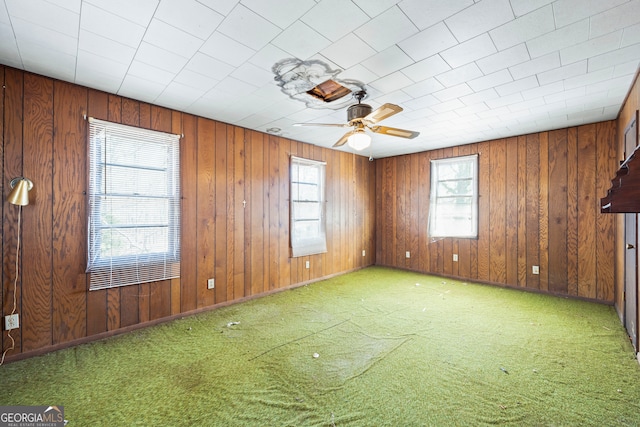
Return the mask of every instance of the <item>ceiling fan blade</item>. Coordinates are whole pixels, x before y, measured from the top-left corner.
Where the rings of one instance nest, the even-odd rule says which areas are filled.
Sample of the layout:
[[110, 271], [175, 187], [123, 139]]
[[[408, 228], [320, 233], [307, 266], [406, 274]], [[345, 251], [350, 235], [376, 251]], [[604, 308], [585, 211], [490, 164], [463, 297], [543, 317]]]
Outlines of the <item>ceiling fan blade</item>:
[[352, 130], [343, 135], [333, 146], [334, 147], [339, 147], [344, 145], [348, 140], [349, 136], [351, 136], [355, 131], [356, 130]]
[[367, 115], [363, 120], [368, 122], [374, 124], [385, 119], [404, 110], [400, 106], [393, 104], [389, 103], [385, 103], [377, 109]]
[[292, 125], [295, 126], [305, 126], [326, 127], [350, 127], [350, 125], [348, 124], [338, 124], [318, 123], [296, 123]]
[[418, 136], [420, 133], [418, 132], [402, 129], [383, 126], [374, 126], [369, 129], [374, 132], [387, 135], [412, 139]]

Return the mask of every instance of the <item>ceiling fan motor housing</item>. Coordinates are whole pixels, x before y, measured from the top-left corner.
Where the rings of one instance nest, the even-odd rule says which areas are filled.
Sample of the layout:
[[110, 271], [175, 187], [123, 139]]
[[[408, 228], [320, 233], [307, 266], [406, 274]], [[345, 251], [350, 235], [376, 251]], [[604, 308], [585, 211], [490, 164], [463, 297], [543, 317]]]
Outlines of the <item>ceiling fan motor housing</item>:
[[365, 117], [373, 111], [371, 105], [358, 103], [350, 106], [347, 111], [348, 121], [350, 122], [355, 119], [360, 119]]

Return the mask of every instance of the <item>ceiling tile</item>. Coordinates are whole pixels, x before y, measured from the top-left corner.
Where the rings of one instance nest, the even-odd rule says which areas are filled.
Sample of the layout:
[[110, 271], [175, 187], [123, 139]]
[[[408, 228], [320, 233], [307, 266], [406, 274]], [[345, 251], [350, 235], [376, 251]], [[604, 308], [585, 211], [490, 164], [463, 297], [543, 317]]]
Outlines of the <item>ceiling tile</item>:
[[360, 64], [357, 64], [344, 71], [338, 74], [338, 78], [343, 79], [354, 79], [362, 82], [366, 84], [370, 83], [370, 82], [375, 80], [379, 77], [373, 73]]
[[355, 30], [354, 33], [377, 51], [381, 51], [405, 39], [418, 32], [418, 30], [402, 11], [398, 7], [393, 7]]
[[13, 30], [10, 25], [0, 24], [0, 40], [4, 40], [0, 45], [0, 58], [2, 58], [2, 63], [18, 68], [22, 68], [23, 66], [15, 39]]
[[146, 42], [142, 42], [136, 53], [135, 58], [136, 60], [167, 71], [176, 74], [185, 66], [189, 59]]
[[446, 87], [451, 87], [477, 78], [483, 75], [482, 73], [474, 62], [466, 65], [440, 74], [436, 76], [436, 79], [442, 83]]
[[166, 106], [180, 105], [182, 110], [186, 108], [200, 98], [206, 92], [174, 81], [170, 83], [154, 101], [155, 102], [161, 105]]
[[118, 95], [129, 97], [141, 101], [152, 103], [165, 88], [165, 84], [161, 84], [148, 79], [144, 77], [140, 77], [130, 74], [128, 74], [125, 78], [118, 92]]
[[512, 7], [516, 17], [518, 17], [526, 14], [542, 7], [546, 5], [554, 2], [556, 0], [510, 0], [511, 6]]
[[401, 0], [351, 0], [356, 4], [369, 16], [373, 18], [395, 5]]
[[413, 83], [410, 79], [400, 72], [397, 72], [381, 78], [370, 83], [373, 88], [379, 91], [384, 93], [391, 92], [402, 89], [407, 86]]
[[509, 71], [507, 70], [503, 70], [481, 77], [468, 81], [469, 86], [476, 92], [480, 91], [494, 87], [499, 86], [512, 81], [513, 79]]
[[470, 115], [474, 115], [479, 112], [484, 111], [486, 111], [490, 108], [483, 102], [479, 103], [475, 103], [472, 105], [456, 109], [456, 113], [462, 117], [464, 117]]
[[420, 97], [444, 89], [444, 86], [435, 79], [433, 78], [429, 78], [408, 86], [403, 89], [403, 91], [413, 97]]
[[77, 63], [77, 68], [85, 71], [99, 72], [106, 76], [112, 76], [113, 79], [121, 82], [126, 74], [130, 64], [124, 64], [88, 51], [82, 50], [78, 52]]
[[462, 107], [463, 109], [464, 105], [459, 99], [455, 98], [444, 102], [442, 102], [431, 107], [434, 112], [438, 113], [442, 113], [455, 110]]
[[455, 68], [485, 57], [497, 52], [497, 51], [490, 37], [486, 33], [462, 43], [444, 51], [439, 55], [453, 68]]
[[285, 52], [272, 44], [268, 44], [255, 54], [249, 59], [249, 62], [262, 68], [266, 70], [272, 71], [272, 67], [279, 61], [290, 56]]
[[373, 49], [359, 37], [351, 33], [336, 42], [332, 44], [322, 51], [322, 55], [342, 68], [345, 69], [353, 66], [376, 54], [376, 51]]
[[362, 65], [379, 76], [385, 76], [409, 65], [414, 62], [400, 49], [395, 45], [377, 54], [362, 62]]
[[238, 5], [223, 21], [216, 30], [256, 51], [262, 48], [281, 32], [280, 28], [242, 5]]
[[348, 33], [356, 29], [366, 22], [369, 18], [360, 8], [350, 1], [338, 0], [323, 0], [306, 13], [300, 20], [331, 41], [335, 41], [343, 37]]
[[500, 97], [494, 88], [490, 88], [485, 90], [477, 91], [472, 94], [467, 95], [460, 98], [463, 103], [468, 106], [474, 105], [479, 103], [483, 103], [489, 100], [494, 99]]
[[517, 92], [519, 92], [537, 87], [539, 86], [537, 76], [531, 76], [518, 80], [495, 87], [500, 96], [507, 96]]
[[512, 47], [484, 58], [477, 60], [476, 63], [484, 74], [489, 74], [529, 60], [530, 58], [526, 45], [524, 43]]
[[579, 87], [570, 90], [566, 90], [562, 92], [558, 92], [550, 95], [545, 96], [544, 98], [547, 103], [553, 103], [561, 101], [565, 101], [576, 97], [580, 97], [585, 95], [585, 87]]
[[564, 86], [565, 90], [573, 89], [579, 87], [584, 87], [584, 86], [611, 80], [613, 76], [613, 66], [608, 68], [591, 72], [574, 77], [564, 80]]
[[50, 3], [55, 4], [55, 5], [69, 10], [70, 11], [79, 15], [80, 13], [81, 8], [82, 0], [45, 0]]
[[[486, 103], [491, 109], [495, 109], [516, 104], [523, 101], [523, 98], [520, 92], [516, 92], [518, 93], [513, 93], [509, 95], [499, 97], [491, 100], [487, 100]], [[510, 108], [508, 112], [513, 112]]]
[[5, 4], [8, 12], [15, 18], [19, 18], [36, 25], [73, 37], [77, 37], [79, 25], [79, 14], [70, 10], [42, 0], [32, 0], [28, 1], [22, 0], [5, 0]]
[[628, 1], [629, 0], [556, 0], [553, 4], [554, 13], [556, 24], [556, 28], [560, 28], [598, 13], [612, 8]]
[[235, 78], [230, 76], [227, 76], [215, 87], [221, 91], [234, 94], [240, 97], [251, 94], [253, 92], [258, 88], [256, 86]]
[[546, 85], [536, 88], [527, 90], [522, 92], [524, 99], [528, 100], [546, 96], [555, 93], [559, 92], [564, 90], [564, 85], [561, 81]]
[[82, 8], [80, 27], [81, 28], [117, 42], [136, 48], [139, 46], [145, 31], [145, 27], [139, 25], [98, 8], [90, 4], [84, 4]]
[[200, 88], [206, 92], [212, 89], [221, 81], [211, 77], [203, 74], [198, 73], [189, 69], [185, 68], [180, 73], [176, 75], [173, 81], [188, 86], [195, 88]]
[[614, 68], [614, 77], [616, 77], [630, 74], [634, 74], [638, 68], [640, 62], [639, 60], [635, 60], [616, 65]]
[[150, 21], [158, 6], [159, 0], [138, 0], [134, 1], [124, 0], [85, 0], [86, 3], [90, 3], [106, 11], [142, 26], [146, 26]]
[[537, 74], [537, 78], [541, 85], [544, 85], [574, 77], [579, 75], [586, 74], [587, 70], [587, 59], [582, 61], [576, 62], [569, 65], [557, 68]]
[[27, 42], [39, 45], [45, 49], [50, 49], [70, 55], [76, 55], [78, 47], [78, 41], [77, 36], [70, 36], [35, 24], [15, 17], [12, 21], [14, 32], [19, 44], [23, 42]]
[[563, 65], [565, 65], [602, 54], [608, 51], [614, 50], [618, 48], [621, 42], [622, 36], [622, 30], [620, 30], [582, 43], [560, 50], [560, 57]]
[[444, 89], [434, 93], [433, 94], [435, 97], [444, 102], [467, 95], [473, 93], [473, 90], [465, 83], [461, 83], [461, 84]]
[[239, 66], [255, 54], [254, 50], [216, 31], [212, 35], [203, 45], [200, 49], [200, 52], [212, 57], [220, 60], [232, 66]]
[[262, 86], [268, 83], [272, 83], [273, 81], [275, 87], [274, 77], [273, 73], [270, 72], [259, 67], [249, 63], [246, 63], [236, 69], [229, 75], [235, 78], [246, 82], [255, 86]]
[[495, 29], [490, 31], [490, 35], [499, 50], [503, 50], [555, 30], [552, 7], [546, 6], [507, 23]]
[[623, 37], [621, 47], [625, 47], [634, 44], [638, 43], [640, 40], [640, 23], [632, 26], [625, 28], [623, 32]]
[[215, 80], [220, 81], [228, 75], [234, 70], [234, 67], [217, 59], [201, 53], [198, 53], [193, 56], [187, 64], [184, 69], [192, 71], [203, 75]]
[[293, 2], [289, 0], [242, 0], [242, 4], [253, 11], [258, 15], [263, 17], [284, 30], [317, 4], [314, 0], [297, 0]]
[[[171, 72], [137, 60], [134, 60], [129, 67], [127, 76], [135, 76], [141, 78], [145, 78], [151, 81], [165, 86], [171, 82], [176, 74]], [[154, 99], [159, 93], [159, 92], [155, 94]]]
[[221, 14], [226, 15], [230, 13], [233, 9], [241, 0], [196, 0], [200, 3]]
[[532, 58], [534, 58], [565, 48], [584, 42], [589, 39], [589, 20], [585, 19], [548, 33], [540, 37], [527, 41], [526, 45]]
[[129, 65], [135, 55], [136, 49], [85, 30], [80, 30], [78, 49], [88, 52], [97, 53], [101, 56], [120, 63]]
[[18, 40], [18, 47], [20, 51], [22, 61], [26, 70], [35, 73], [45, 75], [65, 81], [73, 82], [75, 77], [76, 56], [70, 55], [57, 51], [44, 48], [40, 45], [25, 41]]
[[635, 0], [623, 4], [619, 6], [603, 12], [590, 18], [590, 37], [594, 38], [608, 33], [617, 31], [626, 27], [640, 23], [640, 0]]
[[434, 55], [457, 44], [457, 41], [445, 24], [442, 22], [422, 31], [399, 43], [397, 45], [415, 61], [417, 61]]
[[445, 22], [447, 26], [459, 41], [464, 41], [500, 26], [511, 20], [514, 16], [508, 0], [483, 0], [446, 19]]
[[438, 55], [434, 55], [434, 56], [427, 58], [402, 69], [402, 72], [414, 81], [418, 82], [442, 73], [451, 69], [451, 67]]
[[185, 57], [191, 57], [197, 52], [204, 42], [200, 39], [181, 30], [157, 19], [153, 19], [148, 27], [143, 39], [146, 42], [155, 46], [166, 50], [178, 55]]
[[509, 69], [514, 79], [519, 79], [556, 68], [560, 67], [560, 57], [557, 52], [555, 52], [511, 67]]
[[332, 42], [302, 22], [297, 21], [275, 38], [272, 42], [275, 46], [287, 52], [294, 57], [300, 59], [304, 60], [327, 47]]
[[474, 4], [472, 0], [450, 0], [446, 1], [438, 0], [402, 0], [398, 5], [402, 10], [413, 22], [420, 30], [426, 29]]
[[640, 60], [640, 43], [626, 47], [611, 51], [588, 59], [588, 67], [589, 71], [593, 71], [628, 62], [634, 60], [638, 63]]
[[194, 0], [162, 0], [154, 17], [163, 21], [190, 34], [203, 40], [207, 40], [223, 20], [225, 18], [219, 13]]

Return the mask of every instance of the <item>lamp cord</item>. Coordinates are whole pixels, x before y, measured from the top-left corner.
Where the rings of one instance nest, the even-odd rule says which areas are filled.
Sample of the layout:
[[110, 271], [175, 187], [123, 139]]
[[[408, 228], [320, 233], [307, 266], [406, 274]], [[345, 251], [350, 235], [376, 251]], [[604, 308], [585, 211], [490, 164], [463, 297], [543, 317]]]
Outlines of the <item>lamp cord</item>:
[[[20, 231], [21, 227], [21, 212], [23, 206], [19, 205], [18, 216], [18, 233], [16, 249], [15, 274], [13, 285], [13, 307], [11, 313], [11, 315], [15, 314], [17, 307], [17, 283], [19, 275], [19, 256], [21, 235]], [[11, 334], [11, 330], [7, 331], [7, 336], [11, 341], [11, 346], [4, 351], [0, 360], [0, 366], [2, 366], [4, 362], [6, 354], [11, 350], [15, 349], [15, 341]]]

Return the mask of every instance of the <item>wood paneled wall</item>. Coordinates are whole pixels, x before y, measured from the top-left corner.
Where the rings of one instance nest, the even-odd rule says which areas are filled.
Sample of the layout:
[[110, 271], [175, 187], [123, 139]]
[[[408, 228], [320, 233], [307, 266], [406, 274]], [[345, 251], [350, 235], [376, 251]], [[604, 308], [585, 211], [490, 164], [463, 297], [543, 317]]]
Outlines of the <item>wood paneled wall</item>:
[[[8, 181], [23, 174], [34, 182], [30, 205], [22, 209], [21, 254], [16, 296], [22, 327], [11, 332], [16, 341], [15, 349], [9, 352], [7, 360], [113, 333], [138, 325], [360, 268], [375, 263], [375, 165], [366, 158], [306, 144], [249, 130], [0, 66], [0, 78], [4, 87], [0, 104], [0, 132], [3, 152], [2, 185], [3, 201], [9, 192]], [[184, 135], [181, 141], [181, 176], [182, 198], [181, 275], [179, 279], [89, 292], [86, 271], [87, 124], [84, 114], [101, 119]], [[327, 162], [327, 254], [297, 258], [289, 257], [289, 154]], [[19, 209], [4, 201], [2, 205], [2, 317], [12, 311]], [[4, 330], [0, 347], [5, 350], [11, 344]], [[207, 279], [215, 277], [215, 290], [207, 290]]]
[[[593, 124], [378, 160], [376, 182], [378, 196], [376, 200], [378, 237], [376, 246], [377, 264], [559, 294], [613, 302], [615, 270], [614, 260], [615, 220], [614, 215], [600, 214], [600, 198], [605, 196], [618, 165], [616, 147], [616, 121]], [[477, 239], [430, 239], [427, 234], [430, 188], [430, 159], [446, 158], [479, 153], [479, 235]], [[533, 265], [539, 265], [540, 275], [531, 274]], [[458, 262], [453, 262], [453, 254], [458, 254]], [[410, 258], [405, 257], [406, 250], [410, 252]]]

